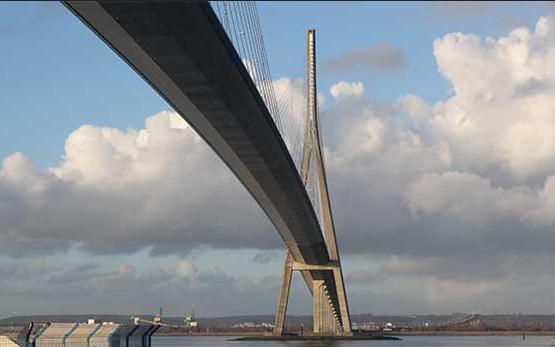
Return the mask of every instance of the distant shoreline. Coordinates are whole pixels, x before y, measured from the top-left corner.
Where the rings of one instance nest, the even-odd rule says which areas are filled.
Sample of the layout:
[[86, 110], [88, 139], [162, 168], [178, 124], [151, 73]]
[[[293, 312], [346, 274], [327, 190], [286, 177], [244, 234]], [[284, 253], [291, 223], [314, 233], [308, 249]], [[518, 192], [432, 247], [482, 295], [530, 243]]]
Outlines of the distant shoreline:
[[158, 332], [153, 335], [153, 337], [172, 337], [191, 336], [195, 336], [199, 337], [206, 336], [208, 337], [213, 336], [236, 337], [245, 336], [262, 336], [266, 333], [258, 332], [243, 332], [245, 333], [231, 331], [229, 332], [223, 332], [220, 331], [216, 332], [209, 332], [211, 333], [201, 332], [186, 333], [176, 332], [164, 332], [162, 333]]
[[183, 337], [187, 336], [196, 337], [226, 337], [233, 338], [234, 341], [287, 341], [310, 340], [314, 341], [331, 339], [336, 340], [400, 340], [396, 335], [384, 334], [363, 334], [351, 336], [321, 336], [308, 333], [303, 336], [297, 335], [293, 335], [275, 336], [270, 333], [265, 333], [247, 332], [243, 333], [231, 332], [216, 332], [214, 333], [195, 333], [187, 334], [173, 333], [156, 334], [152, 337]]
[[[523, 332], [527, 336], [555, 336], [555, 331], [428, 331], [418, 332], [400, 331], [386, 335], [389, 336], [522, 336]], [[185, 333], [166, 333], [160, 334], [158, 333], [153, 336], [158, 337], [169, 337], [192, 336], [200, 337], [221, 336], [228, 337], [251, 336], [255, 337], [268, 335], [267, 333], [255, 332], [220, 332], [202, 333], [198, 332], [189, 334]]]
[[521, 336], [523, 333], [527, 336], [555, 336], [555, 331], [401, 331], [393, 333], [394, 335], [401, 336]]

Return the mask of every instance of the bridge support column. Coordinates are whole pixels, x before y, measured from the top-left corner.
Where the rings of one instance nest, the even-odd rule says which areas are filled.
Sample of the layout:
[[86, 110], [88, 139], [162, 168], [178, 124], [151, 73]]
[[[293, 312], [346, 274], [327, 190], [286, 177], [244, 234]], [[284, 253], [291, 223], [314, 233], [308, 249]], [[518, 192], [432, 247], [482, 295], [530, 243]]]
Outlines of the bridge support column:
[[341, 325], [343, 328], [343, 334], [352, 335], [351, 328], [350, 316], [349, 314], [348, 307], [342, 273], [341, 269], [339, 267], [333, 270], [336, 285], [336, 289], [339, 301], [339, 306], [340, 310], [339, 315], [341, 321]]
[[322, 306], [323, 304], [323, 332], [327, 334], [331, 333], [330, 318], [331, 318], [330, 313], [331, 315], [330, 306], [328, 299], [327, 290], [324, 290], [323, 297]]
[[325, 289], [323, 302], [324, 312], [324, 332], [327, 334], [335, 334], [338, 330], [338, 323], [336, 319], [335, 314], [329, 294], [326, 287]]
[[327, 299], [324, 298], [324, 280], [313, 280], [313, 331], [315, 334], [324, 333], [324, 302], [327, 306]]
[[289, 250], [286, 250], [286, 256], [283, 274], [277, 313], [275, 320], [274, 335], [282, 335], [284, 329], [285, 319], [287, 308], [289, 295], [292, 276], [293, 268], [293, 259], [291, 254]]

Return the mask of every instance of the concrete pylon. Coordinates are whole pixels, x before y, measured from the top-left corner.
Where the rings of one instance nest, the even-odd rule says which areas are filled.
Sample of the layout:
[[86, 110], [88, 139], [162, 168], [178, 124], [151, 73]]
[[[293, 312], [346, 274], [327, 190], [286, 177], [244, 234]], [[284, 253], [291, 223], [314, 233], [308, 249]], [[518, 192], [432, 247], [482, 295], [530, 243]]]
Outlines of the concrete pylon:
[[[325, 168], [321, 147], [321, 141], [316, 82], [316, 66], [315, 29], [309, 29], [307, 33], [307, 87], [308, 91], [306, 115], [306, 124], [303, 147], [303, 155], [300, 174], [303, 185], [307, 186], [311, 164], [315, 170], [319, 193], [319, 207], [322, 217], [322, 227], [331, 262], [327, 265], [319, 266], [296, 262], [288, 248], [287, 250], [282, 283], [274, 332], [277, 336], [283, 334], [292, 274], [295, 270], [301, 271], [313, 298], [313, 334], [344, 335], [351, 335], [351, 324], [344, 284], [328, 190]], [[326, 271], [330, 272], [335, 284], [334, 288], [327, 288], [324, 276], [307, 276], [308, 271], [315, 273]], [[337, 297], [336, 305], [332, 304], [330, 293], [332, 289]]]
[[284, 266], [284, 271], [282, 279], [282, 283], [280, 291], [280, 296], [278, 306], [278, 310], [275, 321], [275, 326], [274, 333], [277, 335], [282, 335], [284, 331], [285, 317], [287, 309], [289, 295], [292, 276], [293, 268], [293, 258], [288, 249], [286, 252], [286, 258]]

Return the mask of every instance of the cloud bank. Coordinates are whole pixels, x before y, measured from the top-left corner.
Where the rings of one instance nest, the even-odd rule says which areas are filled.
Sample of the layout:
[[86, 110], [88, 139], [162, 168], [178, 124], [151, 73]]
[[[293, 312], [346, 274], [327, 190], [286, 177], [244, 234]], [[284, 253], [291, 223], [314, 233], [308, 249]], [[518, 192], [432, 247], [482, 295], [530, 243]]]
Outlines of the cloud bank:
[[[414, 94], [403, 95], [390, 104], [377, 103], [364, 96], [364, 85], [359, 82], [340, 81], [329, 90], [337, 105], [322, 114], [326, 160], [340, 246], [346, 260], [347, 279], [352, 301], [359, 308], [378, 312], [408, 312], [469, 311], [480, 305], [487, 311], [552, 311], [545, 302], [553, 302], [551, 286], [555, 284], [552, 255], [555, 244], [555, 30], [554, 17], [540, 17], [534, 29], [518, 28], [497, 39], [453, 32], [435, 40], [432, 48], [439, 72], [450, 85], [451, 97], [431, 105]], [[75, 247], [94, 254], [130, 253], [147, 248], [154, 254], [184, 254], [199, 246], [261, 249], [253, 261], [264, 264], [273, 260], [271, 251], [282, 247], [280, 240], [248, 194], [186, 124], [173, 112], [162, 112], [147, 119], [143, 130], [125, 130], [82, 126], [67, 138], [64, 158], [57, 167], [36, 171], [28, 157], [18, 152], [4, 159], [0, 173], [0, 254], [12, 257], [60, 252]], [[331, 65], [336, 67], [358, 65], [380, 66], [363, 50]], [[181, 274], [195, 273], [185, 266]], [[290, 80], [277, 81], [285, 86]], [[395, 68], [404, 64], [401, 58]]]
[[29, 158], [18, 152], [4, 159], [0, 174], [0, 253], [16, 256], [29, 252], [51, 253], [75, 247], [95, 253], [129, 253], [150, 247], [153, 254], [184, 253], [202, 244], [218, 247], [241, 247], [272, 248], [278, 246], [278, 241], [264, 215], [228, 170], [176, 113], [162, 112], [147, 119], [144, 129], [124, 131], [111, 128], [101, 128], [85, 125], [71, 133], [66, 141], [64, 158], [59, 166], [42, 171], [35, 170]]

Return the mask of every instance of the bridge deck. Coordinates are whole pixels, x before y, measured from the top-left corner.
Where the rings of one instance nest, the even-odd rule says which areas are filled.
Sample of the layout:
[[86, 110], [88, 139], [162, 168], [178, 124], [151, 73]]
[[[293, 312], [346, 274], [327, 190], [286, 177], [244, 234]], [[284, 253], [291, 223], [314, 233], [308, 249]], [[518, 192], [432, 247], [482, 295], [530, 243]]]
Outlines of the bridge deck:
[[[329, 264], [330, 258], [321, 229], [309, 198], [289, 153], [260, 95], [208, 2], [125, 2], [95, 1], [89, 2], [69, 1], [64, 4], [72, 11], [132, 67], [196, 130], [236, 175], [262, 208], [280, 234], [296, 261], [318, 265]], [[310, 277], [326, 280], [333, 306], [339, 311], [335, 290], [335, 281], [330, 271], [310, 271]]]
[[208, 143], [244, 184], [274, 224], [286, 243], [299, 248], [296, 256], [311, 264], [324, 264], [330, 260], [320, 228], [308, 197], [285, 145], [262, 99], [208, 3], [128, 2], [71, 2], [67, 5], [169, 102]]

